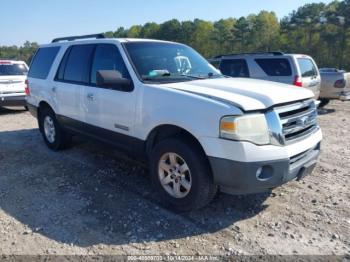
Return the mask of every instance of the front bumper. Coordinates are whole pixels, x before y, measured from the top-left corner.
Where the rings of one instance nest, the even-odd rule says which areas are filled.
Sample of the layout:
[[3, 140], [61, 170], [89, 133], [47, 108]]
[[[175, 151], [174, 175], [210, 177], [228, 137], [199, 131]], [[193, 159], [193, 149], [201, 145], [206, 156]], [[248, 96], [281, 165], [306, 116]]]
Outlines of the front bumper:
[[8, 95], [4, 96], [0, 95], [0, 106], [10, 106], [8, 107], [15, 106], [25, 106], [26, 104], [25, 95]]
[[350, 91], [344, 91], [342, 92], [341, 92], [339, 96], [339, 100], [344, 101], [350, 100]]
[[208, 157], [212, 168], [215, 183], [220, 186], [222, 192], [233, 194], [245, 194], [265, 192], [281, 185], [295, 179], [300, 179], [311, 173], [316, 165], [318, 157], [320, 153], [320, 142], [315, 147], [304, 152], [302, 152], [290, 158], [269, 161], [247, 162], [243, 162], [219, 158], [213, 157]]

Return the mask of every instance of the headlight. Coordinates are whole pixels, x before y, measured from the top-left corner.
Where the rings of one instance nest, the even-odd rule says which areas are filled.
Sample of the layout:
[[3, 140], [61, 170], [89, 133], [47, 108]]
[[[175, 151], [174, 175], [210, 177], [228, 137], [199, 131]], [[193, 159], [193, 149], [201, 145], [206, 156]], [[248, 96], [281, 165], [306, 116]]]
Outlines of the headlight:
[[232, 116], [227, 116], [222, 118], [220, 124], [220, 135], [222, 138], [234, 140], [249, 141], [256, 144], [260, 145], [269, 144], [270, 140], [269, 131], [266, 119], [264, 114], [250, 114], [252, 115], [236, 116], [238, 117]]

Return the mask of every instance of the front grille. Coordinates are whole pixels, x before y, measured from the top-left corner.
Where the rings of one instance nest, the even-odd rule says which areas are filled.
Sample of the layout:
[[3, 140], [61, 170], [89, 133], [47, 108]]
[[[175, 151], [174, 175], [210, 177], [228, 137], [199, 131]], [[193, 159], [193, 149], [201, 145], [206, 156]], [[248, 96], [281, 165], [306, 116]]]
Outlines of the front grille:
[[318, 129], [317, 120], [317, 108], [315, 104], [314, 100], [308, 100], [281, 107], [276, 108], [275, 111], [279, 116], [282, 127], [282, 131], [284, 139], [285, 144], [290, 144], [298, 141], [308, 136], [313, 133]]

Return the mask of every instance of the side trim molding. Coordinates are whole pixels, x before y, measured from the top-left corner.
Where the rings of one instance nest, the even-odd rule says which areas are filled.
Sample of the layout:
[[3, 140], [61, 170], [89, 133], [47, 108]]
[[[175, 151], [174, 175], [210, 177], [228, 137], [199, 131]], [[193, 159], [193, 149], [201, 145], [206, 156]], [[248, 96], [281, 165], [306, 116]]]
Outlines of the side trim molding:
[[[61, 126], [69, 132], [74, 133], [80, 134], [99, 141], [109, 144], [126, 153], [140, 160], [146, 159], [145, 141], [134, 137], [116, 132], [92, 125], [60, 115], [57, 115], [57, 119]], [[118, 128], [125, 130], [124, 128], [130, 128], [122, 126]]]

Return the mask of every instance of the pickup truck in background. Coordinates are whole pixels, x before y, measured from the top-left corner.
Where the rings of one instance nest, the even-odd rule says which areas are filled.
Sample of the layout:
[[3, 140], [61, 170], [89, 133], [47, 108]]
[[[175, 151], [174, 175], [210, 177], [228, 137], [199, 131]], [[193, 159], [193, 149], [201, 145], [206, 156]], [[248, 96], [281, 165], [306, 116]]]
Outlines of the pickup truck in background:
[[332, 99], [338, 99], [343, 101], [350, 100], [350, 73], [345, 71], [334, 68], [322, 68], [320, 70], [321, 80], [322, 78], [321, 85], [320, 98], [321, 102], [320, 106], [323, 107], [327, 105]]

